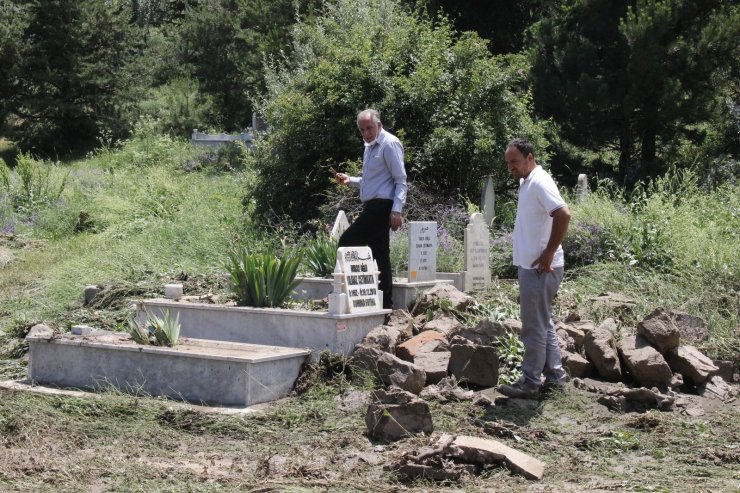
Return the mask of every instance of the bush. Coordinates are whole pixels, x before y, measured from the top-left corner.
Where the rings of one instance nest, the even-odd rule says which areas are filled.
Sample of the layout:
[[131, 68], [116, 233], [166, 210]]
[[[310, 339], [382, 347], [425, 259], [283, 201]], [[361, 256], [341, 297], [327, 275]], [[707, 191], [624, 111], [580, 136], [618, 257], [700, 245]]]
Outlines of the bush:
[[279, 260], [271, 250], [261, 253], [249, 253], [246, 247], [242, 247], [229, 253], [229, 260], [227, 268], [231, 277], [232, 287], [237, 297], [237, 304], [241, 306], [267, 307], [279, 307], [287, 300], [300, 281], [295, 279], [303, 254], [299, 251], [294, 252], [286, 251]]
[[129, 319], [129, 333], [134, 341], [138, 344], [147, 345], [165, 346], [172, 347], [176, 345], [178, 341], [180, 332], [179, 313], [173, 319], [169, 311], [164, 311], [163, 319], [153, 315], [148, 315], [145, 325], [141, 325], [133, 319]]
[[57, 166], [51, 163], [36, 160], [30, 154], [22, 153], [18, 154], [16, 166], [12, 173], [3, 160], [0, 160], [0, 184], [5, 190], [15, 210], [22, 213], [30, 214], [51, 205], [59, 199], [65, 187], [68, 173], [64, 173], [61, 177], [57, 176]]
[[309, 241], [304, 249], [304, 262], [309, 271], [316, 277], [331, 277], [334, 271], [336, 264], [337, 256], [338, 240], [324, 235], [318, 235]]

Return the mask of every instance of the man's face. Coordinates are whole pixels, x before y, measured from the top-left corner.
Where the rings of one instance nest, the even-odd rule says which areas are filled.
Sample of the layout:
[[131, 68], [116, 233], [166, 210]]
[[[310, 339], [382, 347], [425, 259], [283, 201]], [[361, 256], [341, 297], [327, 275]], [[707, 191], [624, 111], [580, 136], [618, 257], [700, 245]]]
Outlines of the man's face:
[[514, 146], [511, 146], [506, 149], [505, 154], [508, 170], [514, 177], [518, 179], [527, 177], [534, 168], [535, 166], [534, 158], [531, 153], [525, 156]]
[[381, 123], [374, 123], [371, 117], [365, 117], [367, 118], [362, 118], [357, 122], [359, 130], [362, 136], [363, 140], [367, 143], [371, 142], [376, 139], [382, 127]]

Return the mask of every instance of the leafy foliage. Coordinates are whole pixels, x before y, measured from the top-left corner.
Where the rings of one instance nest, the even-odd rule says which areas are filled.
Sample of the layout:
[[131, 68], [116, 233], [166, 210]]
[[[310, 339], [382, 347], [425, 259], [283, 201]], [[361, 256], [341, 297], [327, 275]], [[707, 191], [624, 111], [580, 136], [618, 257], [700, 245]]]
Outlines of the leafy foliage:
[[246, 247], [242, 247], [232, 250], [229, 254], [227, 269], [231, 277], [232, 287], [237, 297], [237, 304], [242, 306], [265, 307], [278, 307], [282, 305], [299, 283], [295, 278], [302, 258], [302, 251], [285, 251], [279, 260], [270, 249], [262, 253], [250, 253]]
[[170, 311], [164, 311], [162, 318], [149, 314], [147, 320], [143, 326], [133, 319], [129, 319], [129, 333], [134, 341], [138, 344], [145, 345], [166, 346], [171, 347], [176, 345], [178, 341], [180, 332], [179, 313], [173, 319]]
[[309, 270], [317, 277], [330, 277], [334, 270], [336, 263], [337, 256], [338, 240], [324, 235], [318, 235], [310, 240], [306, 245], [304, 249], [304, 261]]
[[59, 199], [66, 185], [68, 173], [64, 174], [61, 178], [57, 176], [57, 167], [53, 164], [35, 159], [28, 153], [18, 153], [15, 169], [11, 172], [3, 160], [0, 160], [0, 186], [5, 189], [15, 209], [20, 212], [29, 214], [52, 204]]
[[500, 363], [499, 384], [512, 384], [517, 381], [521, 374], [525, 348], [521, 339], [515, 332], [509, 332], [504, 336], [497, 337], [496, 347], [499, 347], [499, 359]]

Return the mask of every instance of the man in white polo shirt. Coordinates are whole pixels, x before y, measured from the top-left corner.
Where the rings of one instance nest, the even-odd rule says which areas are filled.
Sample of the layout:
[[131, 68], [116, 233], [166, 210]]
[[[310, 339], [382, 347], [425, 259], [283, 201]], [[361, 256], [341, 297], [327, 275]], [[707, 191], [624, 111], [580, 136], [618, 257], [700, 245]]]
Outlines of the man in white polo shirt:
[[563, 279], [564, 257], [561, 245], [569, 224], [570, 212], [550, 175], [535, 162], [533, 144], [523, 139], [514, 139], [507, 146], [505, 154], [507, 165], [511, 174], [520, 181], [518, 202], [513, 241], [513, 262], [518, 268], [522, 338], [525, 348], [522, 377], [513, 385], [501, 385], [498, 392], [510, 397], [527, 398], [538, 398], [543, 385], [541, 379], [544, 373], [546, 388], [560, 387], [566, 382], [566, 374], [562, 366], [561, 355], [551, 316], [553, 300]]

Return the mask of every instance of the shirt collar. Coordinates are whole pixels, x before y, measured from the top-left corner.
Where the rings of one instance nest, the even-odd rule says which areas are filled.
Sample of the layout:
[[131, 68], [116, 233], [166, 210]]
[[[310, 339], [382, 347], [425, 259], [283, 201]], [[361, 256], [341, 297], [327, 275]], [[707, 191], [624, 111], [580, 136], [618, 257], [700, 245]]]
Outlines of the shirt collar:
[[531, 180], [536, 173], [541, 169], [541, 165], [535, 165], [535, 166], [525, 179], [524, 177], [521, 181], [521, 185]]

